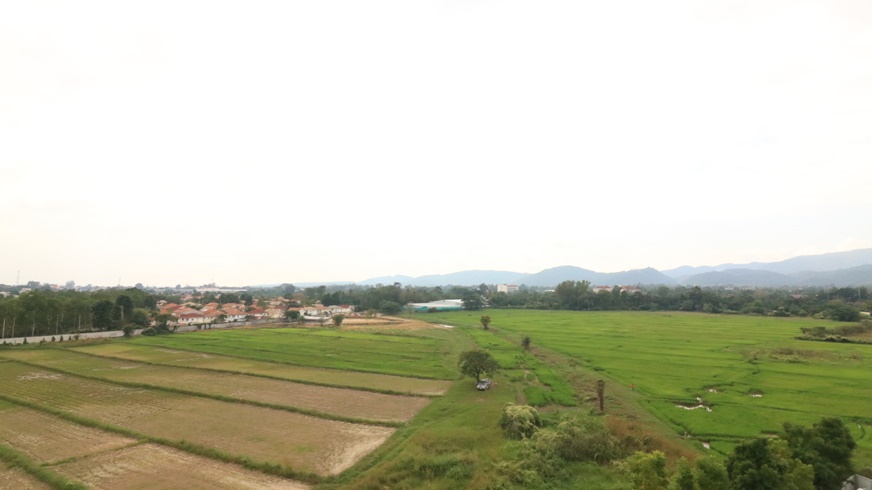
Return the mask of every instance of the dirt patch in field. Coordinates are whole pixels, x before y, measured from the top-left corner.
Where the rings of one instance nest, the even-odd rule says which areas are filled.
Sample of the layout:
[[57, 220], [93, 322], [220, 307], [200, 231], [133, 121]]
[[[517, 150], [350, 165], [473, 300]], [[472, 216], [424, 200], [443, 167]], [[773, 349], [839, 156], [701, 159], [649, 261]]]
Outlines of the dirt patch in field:
[[117, 490], [144, 488], [225, 489], [276, 489], [301, 490], [310, 488], [306, 484], [263, 474], [231, 464], [216, 461], [158, 445], [143, 444], [66, 463], [53, 468], [56, 472], [80, 481], [93, 488]]
[[22, 490], [51, 490], [50, 486], [40, 481], [23, 471], [17, 468], [9, 468], [0, 462], [0, 488]]
[[374, 427], [358, 426], [348, 427], [348, 433], [357, 436], [355, 442], [334, 448], [330, 457], [325, 463], [322, 469], [329, 474], [337, 474], [349, 468], [358, 461], [385, 442], [390, 434], [386, 434], [381, 431], [376, 431]]
[[439, 328], [435, 325], [427, 322], [407, 318], [391, 317], [384, 317], [373, 319], [346, 319], [340, 327], [345, 330], [369, 330], [378, 329], [401, 330], [418, 330]]
[[133, 439], [74, 424], [52, 416], [26, 408], [17, 408], [0, 412], [0, 440], [12, 447], [39, 461], [49, 463], [73, 457], [111, 450], [135, 443]]

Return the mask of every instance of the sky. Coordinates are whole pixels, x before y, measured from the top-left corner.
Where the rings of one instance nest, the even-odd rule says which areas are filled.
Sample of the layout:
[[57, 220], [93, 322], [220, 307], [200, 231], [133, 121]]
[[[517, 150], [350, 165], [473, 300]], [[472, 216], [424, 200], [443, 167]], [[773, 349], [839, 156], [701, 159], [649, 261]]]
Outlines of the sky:
[[782, 260], [794, 256], [872, 247], [872, 3], [865, 1], [629, 1], [615, 2], [482, 0], [380, 1], [216, 1], [182, 0], [141, 2], [38, 0], [0, 3], [0, 285], [31, 281], [104, 285], [241, 285], [354, 280], [397, 274], [416, 276], [479, 269], [535, 272], [563, 264], [604, 271]]

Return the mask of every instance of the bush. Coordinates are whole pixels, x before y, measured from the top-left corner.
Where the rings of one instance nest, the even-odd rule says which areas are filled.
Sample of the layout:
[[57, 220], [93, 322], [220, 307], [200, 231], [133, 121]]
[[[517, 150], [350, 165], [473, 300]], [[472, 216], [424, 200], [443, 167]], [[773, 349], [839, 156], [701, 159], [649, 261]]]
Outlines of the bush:
[[124, 338], [125, 337], [132, 337], [133, 333], [135, 329], [134, 325], [127, 325], [122, 328]]
[[142, 336], [156, 336], [157, 332], [155, 328], [154, 327], [151, 327], [144, 329], [141, 333]]
[[593, 461], [599, 463], [605, 463], [623, 457], [624, 451], [615, 437], [611, 435], [601, 420], [590, 415], [582, 415], [577, 413], [573, 416], [565, 417], [559, 423], [555, 431], [557, 438], [557, 452], [563, 459], [571, 461]]
[[524, 439], [532, 437], [542, 424], [538, 412], [534, 407], [527, 405], [517, 405], [509, 402], [504, 408], [499, 423], [507, 437], [514, 439]]
[[655, 451], [651, 453], [637, 452], [628, 459], [628, 468], [631, 474], [633, 484], [633, 488], [643, 490], [666, 490], [668, 482], [667, 477], [666, 460], [665, 455], [659, 451]]

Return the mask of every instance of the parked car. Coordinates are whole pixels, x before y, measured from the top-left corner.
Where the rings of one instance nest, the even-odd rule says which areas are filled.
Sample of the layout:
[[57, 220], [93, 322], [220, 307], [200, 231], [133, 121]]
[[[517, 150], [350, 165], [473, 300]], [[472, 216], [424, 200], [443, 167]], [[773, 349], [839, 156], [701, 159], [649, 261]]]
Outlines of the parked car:
[[483, 391], [489, 389], [492, 383], [493, 382], [489, 379], [482, 379], [477, 383], [476, 387], [478, 390]]

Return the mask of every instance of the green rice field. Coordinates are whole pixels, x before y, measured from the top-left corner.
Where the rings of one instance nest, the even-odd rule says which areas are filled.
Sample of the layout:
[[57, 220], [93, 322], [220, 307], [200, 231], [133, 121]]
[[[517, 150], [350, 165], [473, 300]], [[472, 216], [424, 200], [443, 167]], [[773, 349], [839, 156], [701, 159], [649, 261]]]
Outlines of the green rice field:
[[617, 385], [611, 389], [624, 391], [677, 432], [691, 439], [710, 444], [713, 450], [727, 453], [739, 439], [779, 432], [784, 421], [809, 425], [824, 416], [837, 416], [845, 419], [858, 443], [857, 459], [865, 466], [872, 462], [872, 435], [866, 436], [867, 427], [872, 421], [872, 399], [867, 395], [872, 382], [872, 345], [822, 343], [794, 340], [802, 327], [819, 325], [832, 326], [836, 323], [808, 318], [777, 318], [748, 316], [642, 312], [576, 312], [489, 310], [492, 332], [485, 332], [474, 315], [465, 312], [427, 315], [421, 318], [476, 330], [476, 336], [489, 335], [517, 341], [523, 335], [530, 335], [533, 345], [563, 355], [568, 363], [593, 372]]

